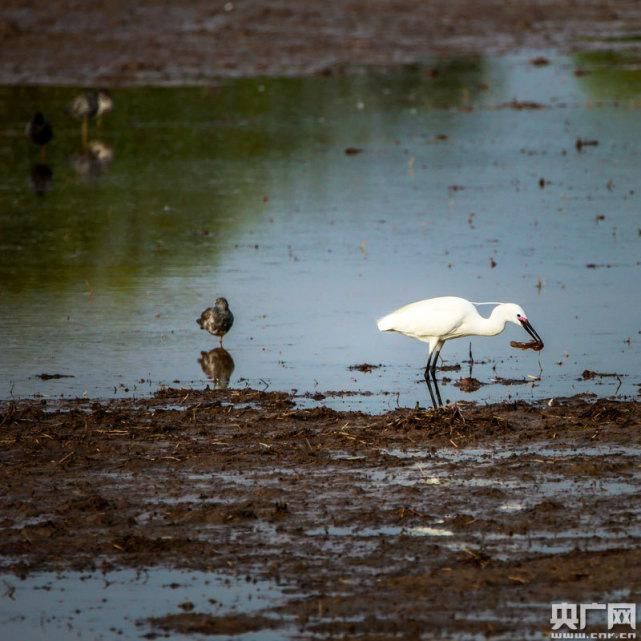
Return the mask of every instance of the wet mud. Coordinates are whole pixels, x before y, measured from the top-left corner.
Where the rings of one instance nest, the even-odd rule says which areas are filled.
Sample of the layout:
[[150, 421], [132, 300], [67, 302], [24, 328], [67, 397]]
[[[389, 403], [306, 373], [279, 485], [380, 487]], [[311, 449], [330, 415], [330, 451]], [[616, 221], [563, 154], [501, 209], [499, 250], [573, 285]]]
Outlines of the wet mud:
[[[434, 55], [483, 51], [497, 53], [515, 49], [558, 48], [564, 52], [579, 43], [583, 49], [608, 38], [629, 38], [641, 29], [641, 9], [633, 0], [588, 0], [580, 4], [533, 0], [506, 3], [501, 0], [433, 0], [429, 2], [398, 0], [373, 3], [360, 0], [305, 3], [275, 0], [249, 0], [213, 4], [199, 0], [186, 3], [176, 1], [135, 6], [121, 0], [83, 2], [67, 0], [61, 3], [37, 3], [27, 0], [7, 0], [0, 9], [0, 40], [3, 49], [0, 77], [5, 84], [99, 84], [111, 86], [133, 84], [197, 84], [228, 76], [339, 74], [349, 67], [412, 64]], [[547, 59], [538, 56], [531, 60], [532, 66], [545, 66]], [[514, 108], [538, 108], [527, 103]]]
[[286, 638], [303, 633], [312, 638], [432, 638], [442, 633], [453, 639], [481, 635], [503, 638], [542, 638], [549, 629], [550, 602], [607, 602], [613, 596], [636, 603], [641, 595], [640, 505], [641, 406], [637, 403], [576, 397], [533, 404], [521, 402], [479, 406], [465, 403], [438, 411], [401, 409], [378, 416], [336, 411], [320, 405], [303, 408], [291, 394], [240, 390], [165, 389], [147, 400], [4, 402], [0, 408], [1, 452], [0, 553], [4, 570], [23, 577], [45, 570], [112, 572], [124, 568], [170, 568], [233, 573], [243, 580], [270, 580], [289, 587], [284, 601], [255, 613], [213, 614], [185, 601], [178, 609], [140, 623], [147, 639], [177, 634], [239, 634], [265, 630]]

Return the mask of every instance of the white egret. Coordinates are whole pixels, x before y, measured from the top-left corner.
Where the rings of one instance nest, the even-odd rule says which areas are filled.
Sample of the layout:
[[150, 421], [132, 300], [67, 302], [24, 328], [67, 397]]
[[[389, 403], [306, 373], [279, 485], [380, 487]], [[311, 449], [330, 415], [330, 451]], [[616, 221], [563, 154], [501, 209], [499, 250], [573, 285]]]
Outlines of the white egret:
[[[540, 350], [543, 346], [543, 342], [530, 323], [524, 311], [519, 305], [512, 303], [474, 303], [460, 297], [439, 297], [411, 303], [379, 319], [377, 325], [379, 330], [397, 332], [429, 344], [428, 360], [425, 370], [425, 378], [434, 403], [429, 377], [430, 373], [436, 385], [435, 375], [437, 360], [443, 346], [447, 340], [469, 336], [493, 336], [502, 332], [507, 322], [511, 322], [524, 328], [534, 340], [532, 347]], [[477, 310], [476, 305], [496, 304], [489, 318], [482, 317]], [[440, 402], [437, 385], [437, 394]]]

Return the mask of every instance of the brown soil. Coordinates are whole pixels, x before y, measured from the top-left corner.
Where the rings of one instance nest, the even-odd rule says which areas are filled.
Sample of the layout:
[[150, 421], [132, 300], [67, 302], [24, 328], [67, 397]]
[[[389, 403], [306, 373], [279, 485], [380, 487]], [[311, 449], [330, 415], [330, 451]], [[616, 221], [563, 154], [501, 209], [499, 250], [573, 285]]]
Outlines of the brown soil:
[[[196, 84], [209, 82], [218, 77], [261, 74], [292, 75], [335, 73], [354, 65], [384, 66], [414, 63], [429, 56], [473, 52], [501, 52], [517, 48], [537, 49], [555, 47], [565, 50], [578, 44], [583, 48], [595, 45], [590, 39], [639, 33], [641, 26], [641, 6], [634, 0], [584, 0], [579, 3], [550, 0], [382, 0], [375, 2], [364, 0], [238, 0], [230, 3], [199, 0], [132, 3], [127, 0], [62, 0], [58, 2], [36, 2], [32, 0], [4, 0], [0, 7], [0, 81], [4, 84], [95, 84], [116, 86], [130, 84]], [[533, 65], [543, 64], [541, 56], [533, 58]]]
[[102, 569], [171, 566], [258, 576], [294, 586], [287, 603], [253, 616], [215, 617], [202, 612], [170, 612], [151, 623], [160, 631], [228, 633], [291, 625], [300, 632], [375, 639], [410, 638], [446, 631], [449, 635], [542, 632], [549, 628], [549, 610], [541, 606], [536, 617], [523, 619], [523, 606], [566, 599], [572, 602], [604, 602], [616, 589], [630, 589], [629, 602], [641, 598], [640, 508], [636, 497], [641, 489], [641, 404], [576, 398], [546, 404], [507, 403], [482, 407], [467, 404], [438, 411], [400, 409], [380, 416], [334, 411], [325, 407], [299, 408], [288, 394], [241, 390], [200, 392], [185, 389], [163, 391], [151, 399], [92, 402], [18, 401], [0, 405], [1, 452], [0, 553], [4, 568], [19, 574], [46, 569]]
[[[151, 620], [150, 622], [154, 627], [167, 632], [176, 632], [184, 635], [195, 634], [218, 635], [234, 635], [263, 630], [275, 627], [275, 621], [259, 616], [236, 615], [222, 616], [216, 616], [194, 613], [182, 613]], [[154, 638], [153, 632], [149, 637]]]

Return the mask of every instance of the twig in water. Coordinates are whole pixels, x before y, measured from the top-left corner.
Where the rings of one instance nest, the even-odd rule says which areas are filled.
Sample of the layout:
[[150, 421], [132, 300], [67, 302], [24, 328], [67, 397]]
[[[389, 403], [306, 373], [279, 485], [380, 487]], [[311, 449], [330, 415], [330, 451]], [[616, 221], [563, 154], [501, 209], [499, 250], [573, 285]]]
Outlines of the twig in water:
[[3, 582], [5, 586], [5, 591], [4, 595], [10, 599], [14, 601], [15, 601], [15, 595], [16, 587], [11, 584], [5, 580], [3, 580]]

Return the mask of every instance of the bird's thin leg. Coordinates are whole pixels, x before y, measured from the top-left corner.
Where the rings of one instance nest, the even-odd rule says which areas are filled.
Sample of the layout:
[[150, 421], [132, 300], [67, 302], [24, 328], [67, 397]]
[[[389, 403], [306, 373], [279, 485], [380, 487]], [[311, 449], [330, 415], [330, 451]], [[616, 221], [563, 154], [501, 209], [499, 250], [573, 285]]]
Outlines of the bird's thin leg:
[[428, 358], [424, 373], [424, 379], [426, 383], [433, 407], [436, 409], [438, 406], [436, 399], [434, 395], [431, 383], [431, 367], [433, 352], [431, 349], [428, 353]]
[[223, 338], [221, 335], [219, 338], [219, 346], [222, 347], [223, 345]]
[[441, 342], [437, 344], [435, 349], [433, 353], [431, 365], [431, 374], [435, 377], [437, 362], [439, 356], [442, 348], [445, 342]]
[[[443, 405], [438, 384], [437, 380], [432, 371], [426, 370], [425, 375], [425, 379], [432, 403], [434, 409], [438, 409]], [[435, 388], [431, 387], [433, 382], [434, 387]]]
[[473, 358], [471, 346], [471, 341], [469, 344], [469, 362], [468, 360], [469, 366], [469, 378], [472, 378], [472, 373], [474, 361]]
[[434, 394], [431, 382], [431, 376], [428, 370], [426, 370], [425, 375], [425, 380], [431, 400], [433, 408], [438, 410], [439, 405]]
[[[430, 351], [424, 374], [425, 380], [434, 410], [442, 407], [442, 402], [438, 385], [435, 375], [435, 368], [438, 356], [443, 344], [437, 345], [436, 348]], [[432, 384], [433, 383], [436, 390], [436, 396]]]
[[438, 403], [438, 407], [442, 407], [443, 403], [441, 397], [438, 382], [436, 376], [436, 368], [439, 356], [444, 344], [444, 341], [437, 343], [437, 344], [433, 353], [431, 367], [431, 375], [434, 385], [436, 396]]
[[431, 370], [431, 365], [433, 352], [430, 348], [430, 350], [428, 353], [428, 358], [424, 374], [425, 379], [427, 382], [429, 374]]

